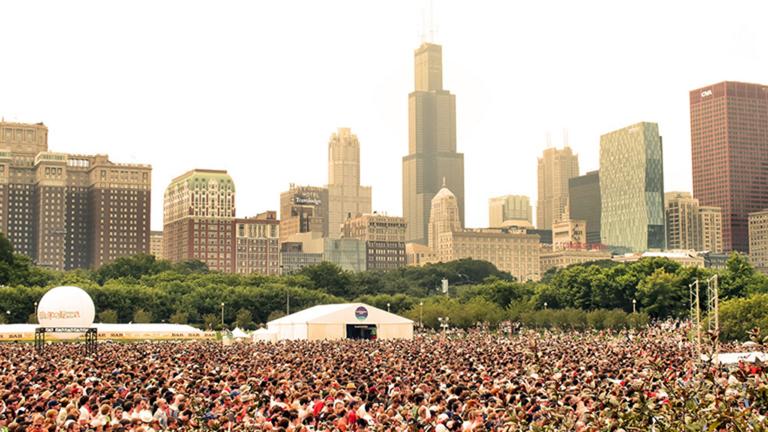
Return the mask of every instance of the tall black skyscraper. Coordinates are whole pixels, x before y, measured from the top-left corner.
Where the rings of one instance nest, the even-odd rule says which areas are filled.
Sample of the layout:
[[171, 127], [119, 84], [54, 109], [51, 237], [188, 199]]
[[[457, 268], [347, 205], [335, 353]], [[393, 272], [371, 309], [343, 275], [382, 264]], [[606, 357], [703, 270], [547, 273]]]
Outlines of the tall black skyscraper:
[[569, 217], [573, 219], [586, 221], [587, 231], [587, 244], [600, 244], [601, 205], [601, 201], [599, 177], [599, 171], [592, 171], [580, 176], [571, 178], [568, 182], [569, 186]]
[[460, 219], [463, 227], [464, 223], [464, 174], [463, 153], [456, 153], [456, 123], [455, 96], [442, 87], [442, 46], [430, 43], [423, 43], [415, 52], [415, 91], [409, 94], [409, 154], [403, 158], [403, 215], [407, 223], [406, 241], [427, 244], [428, 225], [432, 198], [444, 186], [453, 192], [458, 202]]

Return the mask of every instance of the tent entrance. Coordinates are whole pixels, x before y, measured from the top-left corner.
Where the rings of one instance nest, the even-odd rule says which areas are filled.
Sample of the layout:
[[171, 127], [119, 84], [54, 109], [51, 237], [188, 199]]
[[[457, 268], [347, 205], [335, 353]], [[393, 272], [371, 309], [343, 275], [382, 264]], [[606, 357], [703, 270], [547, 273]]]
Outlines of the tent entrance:
[[377, 334], [377, 330], [376, 325], [355, 324], [346, 324], [346, 337], [349, 339], [362, 339], [369, 340], [376, 339]]

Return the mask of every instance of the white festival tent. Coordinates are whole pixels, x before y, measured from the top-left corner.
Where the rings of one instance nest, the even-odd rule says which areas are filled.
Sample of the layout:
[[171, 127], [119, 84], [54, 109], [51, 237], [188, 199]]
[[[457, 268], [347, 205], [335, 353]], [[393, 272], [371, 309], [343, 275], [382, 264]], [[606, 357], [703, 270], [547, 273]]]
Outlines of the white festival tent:
[[348, 303], [346, 304], [332, 304], [315, 306], [302, 311], [268, 322], [268, 330], [277, 333], [277, 340], [319, 340], [351, 338], [356, 339], [413, 339], [413, 321], [366, 304], [360, 303]]
[[248, 334], [238, 327], [236, 327], [232, 332], [232, 337], [236, 339], [243, 339], [248, 337]]
[[[768, 354], [761, 352], [744, 352], [740, 353], [719, 353], [717, 356], [717, 360], [720, 364], [727, 365], [734, 365], [740, 362], [753, 363], [757, 361], [764, 362], [768, 361]], [[709, 357], [703, 354], [701, 356], [702, 361], [709, 361]]]
[[[137, 324], [115, 324], [100, 323], [91, 325], [97, 329], [99, 339], [201, 339], [210, 336], [204, 332], [188, 325], [159, 323]], [[35, 329], [39, 326], [35, 324], [7, 324], [0, 326], [0, 340], [29, 340], [34, 339]], [[50, 334], [46, 338], [56, 338], [56, 334]]]
[[277, 342], [277, 334], [275, 331], [271, 331], [266, 328], [260, 328], [251, 333], [251, 338], [253, 342]]

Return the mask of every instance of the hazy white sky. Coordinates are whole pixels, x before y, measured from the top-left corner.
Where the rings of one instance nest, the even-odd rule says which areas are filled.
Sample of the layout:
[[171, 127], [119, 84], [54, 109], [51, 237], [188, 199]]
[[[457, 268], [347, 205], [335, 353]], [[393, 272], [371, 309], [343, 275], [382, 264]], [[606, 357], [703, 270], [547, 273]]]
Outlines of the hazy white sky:
[[[52, 151], [109, 154], [113, 161], [150, 163], [153, 167], [152, 228], [162, 228], [162, 195], [170, 179], [194, 167], [227, 169], [236, 181], [239, 217], [278, 207], [280, 194], [291, 183], [322, 185], [327, 181], [327, 140], [337, 127], [351, 127], [361, 141], [362, 184], [373, 186], [373, 209], [401, 215], [401, 159], [407, 152], [407, 95], [413, 88], [413, 51], [421, 41], [424, 1], [141, 1], [21, 1], [0, 2], [0, 114], [7, 120], [47, 123]], [[768, 83], [768, 1], [448, 1], [434, 0], [437, 42], [444, 46], [444, 86], [457, 95], [458, 150], [465, 154], [466, 208], [468, 226], [486, 226], [488, 197], [511, 193], [536, 197], [536, 158], [546, 146], [546, 133], [551, 132], [553, 144], [562, 145], [562, 129], [568, 128], [571, 146], [579, 153], [581, 172], [598, 168], [599, 135], [638, 121], [658, 121], [664, 140], [665, 190], [691, 190], [688, 90], [724, 80]]]

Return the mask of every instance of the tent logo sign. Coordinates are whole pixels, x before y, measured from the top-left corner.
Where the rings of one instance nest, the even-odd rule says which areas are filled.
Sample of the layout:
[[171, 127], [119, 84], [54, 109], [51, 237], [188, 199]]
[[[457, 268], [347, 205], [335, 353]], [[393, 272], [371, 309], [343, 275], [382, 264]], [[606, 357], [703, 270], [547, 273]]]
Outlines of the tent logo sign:
[[368, 311], [365, 307], [361, 306], [355, 310], [355, 317], [360, 321], [364, 321], [368, 316]]

